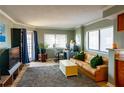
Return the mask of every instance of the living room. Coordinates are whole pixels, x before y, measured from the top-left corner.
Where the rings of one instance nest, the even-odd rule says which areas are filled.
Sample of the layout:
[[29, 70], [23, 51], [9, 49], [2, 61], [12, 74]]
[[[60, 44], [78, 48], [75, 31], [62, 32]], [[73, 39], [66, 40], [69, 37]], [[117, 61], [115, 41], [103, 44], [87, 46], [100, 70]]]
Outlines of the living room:
[[[9, 86], [20, 87], [114, 87], [112, 86], [123, 87], [124, 85], [123, 76], [123, 72], [118, 72], [123, 69], [123, 50], [124, 46], [123, 41], [124, 32], [123, 34], [124, 26], [123, 28], [124, 20], [123, 22], [124, 16], [124, 6], [122, 5], [70, 5], [72, 6], [67, 5], [61, 6], [62, 5], [53, 6], [48, 5], [44, 6], [40, 5], [25, 5], [21, 6], [17, 5], [16, 6], [12, 5], [0, 5], [0, 33], [1, 31], [0, 39], [0, 44], [1, 54], [3, 51], [3, 49], [9, 49], [7, 53], [11, 56], [10, 52], [15, 52], [16, 58], [18, 57], [21, 59], [14, 59], [22, 62], [8, 68], [12, 68], [6, 73], [10, 73], [7, 75], [2, 75], [6, 72], [2, 71], [0, 86], [3, 87]], [[78, 48], [78, 53], [74, 54], [71, 57], [70, 49], [67, 48], [71, 46], [71, 44], [75, 44]], [[100, 57], [97, 60], [102, 57], [102, 63], [96, 64], [92, 64], [91, 60], [96, 57]], [[1, 64], [2, 62], [1, 69], [2, 68], [4, 59], [1, 58]], [[13, 65], [10, 57], [9, 59], [9, 64]], [[19, 53], [22, 53], [21, 57], [20, 57]], [[72, 69], [65, 68], [67, 67]], [[66, 53], [66, 55], [63, 54]]]

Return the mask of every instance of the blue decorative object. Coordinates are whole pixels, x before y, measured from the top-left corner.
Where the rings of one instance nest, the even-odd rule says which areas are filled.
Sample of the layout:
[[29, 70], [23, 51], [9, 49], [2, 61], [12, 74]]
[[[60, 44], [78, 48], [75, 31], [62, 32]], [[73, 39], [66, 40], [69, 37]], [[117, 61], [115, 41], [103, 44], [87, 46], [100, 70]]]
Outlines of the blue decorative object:
[[0, 23], [0, 42], [5, 42], [5, 24]]
[[5, 36], [0, 35], [0, 42], [5, 42]]

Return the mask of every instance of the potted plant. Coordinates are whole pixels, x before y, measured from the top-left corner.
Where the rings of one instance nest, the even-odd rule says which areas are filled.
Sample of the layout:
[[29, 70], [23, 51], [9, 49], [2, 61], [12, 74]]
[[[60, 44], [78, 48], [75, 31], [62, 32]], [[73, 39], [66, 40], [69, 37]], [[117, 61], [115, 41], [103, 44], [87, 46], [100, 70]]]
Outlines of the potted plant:
[[41, 54], [47, 53], [46, 52], [46, 48], [48, 48], [48, 45], [46, 44], [40, 43], [39, 46], [39, 50]]

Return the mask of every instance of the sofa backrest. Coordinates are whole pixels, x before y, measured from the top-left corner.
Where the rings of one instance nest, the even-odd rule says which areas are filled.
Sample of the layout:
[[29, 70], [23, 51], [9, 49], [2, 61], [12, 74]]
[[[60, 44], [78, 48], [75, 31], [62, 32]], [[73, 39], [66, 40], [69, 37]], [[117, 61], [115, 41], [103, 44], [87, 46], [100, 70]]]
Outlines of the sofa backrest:
[[[87, 52], [85, 52], [85, 62], [91, 63], [90, 62], [90, 61], [93, 57], [97, 55], [97, 53]], [[107, 66], [108, 62], [108, 57], [104, 56], [102, 56], [104, 64], [106, 64]]]
[[90, 63], [91, 59], [96, 55], [94, 55], [90, 53], [85, 53], [85, 62], [86, 62]]

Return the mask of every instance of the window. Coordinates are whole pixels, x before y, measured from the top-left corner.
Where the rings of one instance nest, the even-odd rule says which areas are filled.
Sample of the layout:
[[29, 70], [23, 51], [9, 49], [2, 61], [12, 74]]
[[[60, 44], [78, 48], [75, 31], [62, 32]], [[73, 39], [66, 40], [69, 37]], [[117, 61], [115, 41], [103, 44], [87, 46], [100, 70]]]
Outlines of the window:
[[33, 49], [32, 51], [33, 45], [33, 41], [32, 40], [33, 36], [32, 38], [32, 33], [33, 32], [29, 31], [27, 33], [27, 44], [29, 57], [30, 61], [32, 59], [32, 55]]
[[87, 32], [88, 34], [88, 49], [99, 50], [100, 51], [107, 52], [106, 48], [111, 48], [112, 47], [113, 39], [113, 26], [105, 28], [99, 30]]
[[110, 28], [105, 28], [100, 30], [100, 51], [104, 51], [107, 52], [106, 48], [111, 48], [112, 47], [113, 39], [113, 27], [108, 27]]
[[67, 40], [67, 36], [65, 35], [61, 35], [57, 34], [56, 37], [56, 47], [61, 48], [65, 48], [66, 46]]
[[98, 50], [99, 48], [99, 31], [93, 31], [89, 32], [89, 49]]
[[55, 43], [55, 35], [53, 34], [45, 34], [44, 39], [45, 45], [48, 45], [48, 48], [53, 48], [53, 46]]
[[63, 34], [45, 34], [44, 37], [44, 41], [47, 46], [48, 44], [48, 48], [54, 48], [52, 47], [61, 48], [65, 48], [66, 47], [67, 39], [67, 35]]

